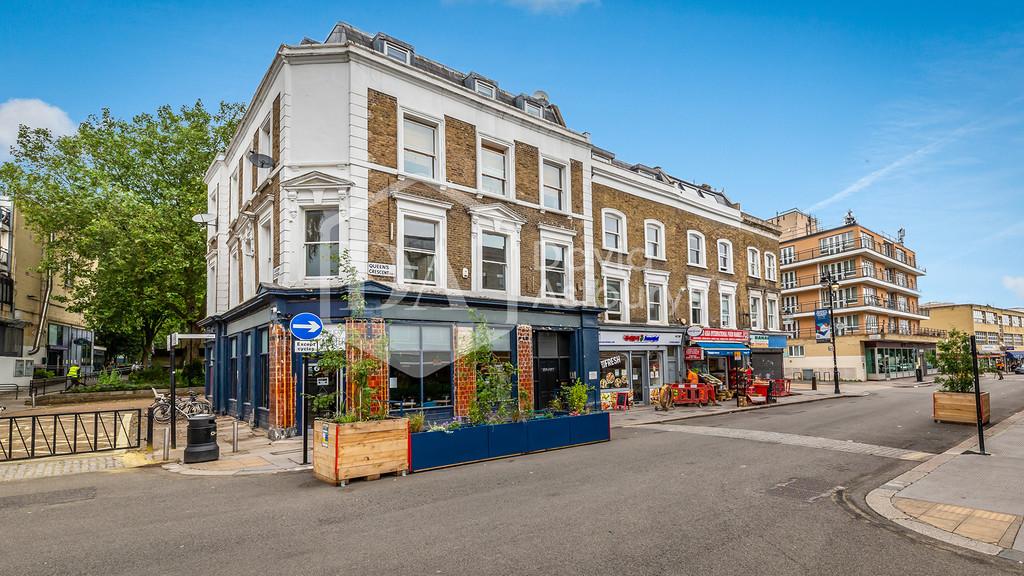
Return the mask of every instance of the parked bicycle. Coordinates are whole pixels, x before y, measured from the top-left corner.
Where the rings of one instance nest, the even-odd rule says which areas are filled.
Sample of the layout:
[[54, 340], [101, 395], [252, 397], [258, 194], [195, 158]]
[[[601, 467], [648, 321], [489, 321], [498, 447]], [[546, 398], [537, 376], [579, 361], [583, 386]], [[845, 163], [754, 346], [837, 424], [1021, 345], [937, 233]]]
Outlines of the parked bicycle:
[[[175, 399], [176, 418], [181, 418], [201, 414], [212, 414], [212, 404], [206, 398], [199, 398], [195, 392], [190, 391], [188, 398], [179, 397]], [[170, 416], [171, 412], [169, 395], [165, 394], [160, 394], [153, 388], [155, 399], [152, 405], [154, 420], [159, 423], [165, 423], [170, 421]]]

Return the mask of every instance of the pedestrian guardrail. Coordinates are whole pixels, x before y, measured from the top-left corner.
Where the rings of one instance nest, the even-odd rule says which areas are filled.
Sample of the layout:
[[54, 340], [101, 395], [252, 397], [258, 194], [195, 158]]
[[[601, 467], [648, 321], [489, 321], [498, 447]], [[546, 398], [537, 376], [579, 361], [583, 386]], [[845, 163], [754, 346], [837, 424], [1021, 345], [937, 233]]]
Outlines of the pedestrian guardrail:
[[131, 409], [1, 417], [0, 422], [0, 462], [55, 456], [99, 452], [139, 447], [141, 432], [141, 409]]

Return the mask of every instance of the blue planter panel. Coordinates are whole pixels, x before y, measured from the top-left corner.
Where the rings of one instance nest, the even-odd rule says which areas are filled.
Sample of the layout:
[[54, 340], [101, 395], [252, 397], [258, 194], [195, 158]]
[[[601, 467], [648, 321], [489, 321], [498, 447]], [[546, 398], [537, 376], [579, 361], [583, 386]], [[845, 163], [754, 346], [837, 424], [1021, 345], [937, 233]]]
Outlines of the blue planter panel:
[[525, 431], [526, 423], [522, 422], [510, 423], [487, 426], [490, 430], [489, 447], [489, 457], [494, 458], [521, 454], [527, 451], [526, 446], [526, 435]]
[[558, 417], [554, 418], [526, 421], [527, 443], [527, 452], [532, 452], [551, 449], [566, 446], [572, 444], [570, 420], [574, 417]]
[[588, 414], [570, 418], [571, 440], [572, 444], [578, 444], [610, 440], [610, 414], [607, 412], [597, 412], [599, 413]]
[[449, 433], [441, 432], [427, 432], [411, 434], [412, 471], [450, 465], [465, 462], [487, 459], [489, 450], [489, 438], [488, 427], [482, 426], [454, 430]]

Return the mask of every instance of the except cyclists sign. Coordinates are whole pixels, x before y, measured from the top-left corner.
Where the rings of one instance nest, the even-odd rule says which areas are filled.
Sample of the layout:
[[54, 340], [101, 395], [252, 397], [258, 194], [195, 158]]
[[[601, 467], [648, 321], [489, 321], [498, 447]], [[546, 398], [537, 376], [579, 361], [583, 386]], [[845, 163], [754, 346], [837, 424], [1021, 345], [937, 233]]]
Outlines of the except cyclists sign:
[[310, 313], [301, 313], [294, 316], [290, 321], [289, 328], [293, 336], [301, 340], [312, 340], [318, 337], [323, 329], [323, 322], [317, 315]]

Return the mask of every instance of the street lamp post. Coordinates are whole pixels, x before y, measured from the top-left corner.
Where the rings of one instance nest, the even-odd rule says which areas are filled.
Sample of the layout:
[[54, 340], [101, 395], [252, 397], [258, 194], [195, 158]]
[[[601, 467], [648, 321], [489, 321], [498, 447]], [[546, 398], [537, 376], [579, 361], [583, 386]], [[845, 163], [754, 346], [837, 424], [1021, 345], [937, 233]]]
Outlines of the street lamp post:
[[839, 373], [837, 358], [836, 341], [836, 327], [835, 314], [834, 289], [838, 286], [838, 282], [829, 271], [822, 273], [820, 283], [828, 292], [830, 330], [833, 361], [834, 394], [840, 394]]

